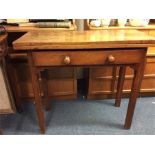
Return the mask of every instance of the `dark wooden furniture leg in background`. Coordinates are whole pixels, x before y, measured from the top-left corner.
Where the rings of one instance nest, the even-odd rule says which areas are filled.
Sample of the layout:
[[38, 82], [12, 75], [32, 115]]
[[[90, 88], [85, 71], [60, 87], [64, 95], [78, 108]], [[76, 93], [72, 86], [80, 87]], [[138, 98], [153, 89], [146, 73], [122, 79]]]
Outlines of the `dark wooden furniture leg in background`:
[[7, 61], [6, 65], [7, 69], [7, 72], [9, 76], [8, 76], [12, 90], [13, 90], [13, 96], [14, 94], [16, 108], [18, 111], [19, 112], [23, 111], [22, 110], [21, 102], [20, 95], [18, 90], [17, 83], [18, 83], [16, 70], [14, 65], [9, 62], [8, 58], [5, 60]]
[[129, 100], [128, 108], [124, 127], [126, 129], [130, 129], [132, 121], [132, 119], [133, 117], [136, 104], [136, 102], [140, 89], [141, 84], [143, 77], [144, 70], [146, 61], [142, 62], [144, 63], [138, 64], [133, 66], [134, 70], [134, 76], [132, 84], [131, 92]]
[[125, 78], [125, 76], [126, 66], [120, 66], [119, 72], [119, 76], [118, 80], [117, 89], [116, 95], [115, 104], [116, 107], [120, 107], [122, 95], [123, 93], [123, 86]]
[[30, 69], [31, 74], [32, 78], [32, 84], [34, 93], [35, 101], [35, 105], [38, 118], [40, 128], [41, 132], [41, 133], [45, 133], [45, 121], [43, 109], [41, 101], [40, 87], [39, 84], [38, 77], [39, 73], [38, 75], [39, 70], [34, 66], [33, 62], [32, 53], [29, 53], [28, 56], [28, 58]]

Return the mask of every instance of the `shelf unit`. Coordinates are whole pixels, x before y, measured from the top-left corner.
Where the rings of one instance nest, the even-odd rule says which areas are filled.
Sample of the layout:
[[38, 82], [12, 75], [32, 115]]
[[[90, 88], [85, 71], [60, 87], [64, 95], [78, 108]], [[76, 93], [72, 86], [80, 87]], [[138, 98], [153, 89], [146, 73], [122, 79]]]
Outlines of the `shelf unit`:
[[70, 30], [70, 31], [78, 29], [77, 28], [77, 27], [75, 23], [75, 20], [72, 20], [71, 23], [71, 27], [67, 28], [40, 28], [33, 26], [12, 26], [6, 25], [5, 27], [8, 33], [9, 32], [17, 32], [15, 33], [19, 32], [23, 32], [34, 31], [39, 31], [37, 30], [41, 31], [39, 30], [47, 31], [52, 30], [50, 31], [57, 30], [68, 30], [66, 31]]
[[[118, 79], [118, 72], [119, 68], [117, 66], [116, 68], [110, 67], [103, 67], [101, 68], [89, 68], [89, 80], [88, 93], [87, 98], [92, 99], [115, 98], [115, 95]], [[140, 91], [140, 95], [143, 96], [155, 96], [155, 47], [149, 47], [147, 51], [147, 63], [145, 69], [144, 77], [142, 83]], [[144, 32], [149, 35], [155, 37], [155, 23], [150, 23], [148, 26], [144, 27], [137, 27], [127, 26], [121, 27], [117, 26], [101, 27], [93, 27], [89, 24], [90, 20], [88, 19], [84, 22], [86, 23], [85, 27], [89, 30], [116, 30], [135, 29]], [[126, 73], [126, 79], [125, 79], [123, 92], [125, 97], [129, 95], [132, 82], [133, 74], [132, 70], [129, 68], [127, 68]]]

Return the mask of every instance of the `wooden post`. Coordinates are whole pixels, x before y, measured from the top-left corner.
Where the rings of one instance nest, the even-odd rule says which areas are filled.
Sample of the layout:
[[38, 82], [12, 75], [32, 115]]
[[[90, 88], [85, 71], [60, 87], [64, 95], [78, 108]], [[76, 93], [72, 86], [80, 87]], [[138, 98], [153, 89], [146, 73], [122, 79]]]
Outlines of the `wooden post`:
[[34, 93], [35, 101], [35, 105], [38, 118], [40, 128], [41, 132], [41, 133], [45, 133], [45, 121], [44, 114], [41, 101], [41, 97], [39, 84], [38, 77], [38, 71], [36, 67], [34, 66], [33, 62], [32, 53], [29, 53], [28, 56], [28, 58], [30, 69], [31, 74], [32, 78], [32, 85]]
[[134, 68], [134, 76], [132, 85], [130, 97], [128, 107], [126, 118], [124, 128], [126, 129], [130, 129], [132, 121], [132, 119], [133, 117], [136, 104], [136, 102], [140, 89], [141, 84], [143, 77], [144, 71], [146, 60], [140, 64], [137, 64]]
[[120, 66], [119, 73], [119, 75], [117, 87], [117, 91], [116, 95], [115, 104], [116, 107], [120, 107], [122, 95], [123, 93], [123, 86], [125, 78], [125, 76], [126, 66]]

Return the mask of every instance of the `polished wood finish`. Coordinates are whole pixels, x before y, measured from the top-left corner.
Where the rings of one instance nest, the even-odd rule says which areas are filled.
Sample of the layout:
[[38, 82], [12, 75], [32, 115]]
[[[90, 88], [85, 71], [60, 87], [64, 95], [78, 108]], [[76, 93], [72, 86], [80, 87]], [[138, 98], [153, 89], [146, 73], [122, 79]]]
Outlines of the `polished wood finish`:
[[126, 66], [121, 66], [119, 72], [119, 77], [117, 86], [117, 90], [115, 104], [116, 107], [120, 107], [122, 95], [124, 80], [125, 80], [125, 76]]
[[50, 31], [46, 32], [42, 31], [29, 32], [20, 38], [15, 41], [14, 40], [13, 46], [15, 50], [34, 50], [53, 49], [75, 49], [76, 46], [76, 49], [89, 49], [90, 47], [94, 49], [109, 48], [127, 48], [154, 46], [154, 37], [145, 34], [145, 33], [134, 30], [106, 30], [98, 31], [100, 30], [96, 31], [79, 31], [81, 32], [75, 31], [62, 31], [64, 32], [56, 31], [52, 32]]
[[34, 95], [35, 99], [35, 103], [36, 111], [38, 116], [39, 124], [41, 132], [41, 133], [45, 133], [45, 124], [44, 113], [42, 107], [41, 97], [39, 96], [41, 96], [39, 83], [38, 80], [38, 76], [39, 72], [34, 66], [31, 54], [32, 53], [28, 54], [29, 65], [30, 67], [31, 74], [33, 86]]
[[[139, 63], [143, 60], [142, 50], [136, 49], [131, 50], [133, 49], [128, 50], [124, 49], [120, 50], [91, 50], [83, 51], [85, 50], [67, 51], [51, 51], [33, 52], [32, 55], [36, 66], [62, 66], [67, 64], [68, 65], [79, 65], [77, 66], [84, 65], [95, 65], [108, 64], [106, 65], [115, 64], [122, 64], [135, 63]], [[110, 56], [115, 57], [115, 61], [111, 60], [109, 60], [109, 57], [112, 57]], [[66, 59], [66, 57], [69, 59], [65, 61], [69, 61], [69, 63], [64, 62], [64, 59]], [[127, 57], [128, 54], [130, 54], [130, 57]], [[122, 55], [121, 57], [119, 56]]]
[[132, 84], [131, 92], [128, 106], [126, 118], [124, 127], [125, 129], [129, 129], [131, 127], [132, 119], [133, 117], [136, 104], [136, 102], [139, 91], [143, 77], [144, 70], [145, 64], [146, 63], [145, 60], [140, 63], [142, 64], [138, 64], [134, 66], [134, 76]]
[[[34, 91], [36, 104], [36, 108], [38, 115], [41, 132], [45, 132], [45, 123], [44, 116], [42, 112], [41, 97], [39, 94], [39, 82], [37, 78], [38, 72], [41, 70], [47, 69], [55, 66], [60, 67], [65, 66], [89, 66], [120, 65], [120, 66], [124, 65], [129, 66], [133, 68], [135, 73], [134, 76], [134, 80], [132, 85], [132, 89], [125, 124], [125, 128], [128, 129], [130, 128], [138, 94], [143, 73], [147, 47], [149, 46], [153, 46], [155, 42], [155, 38], [146, 35], [146, 34], [136, 31], [123, 31], [123, 37], [119, 37], [122, 32], [118, 31], [103, 31], [101, 32], [91, 31], [81, 32], [62, 32], [64, 33], [56, 32], [48, 32], [50, 33], [42, 32], [30, 32], [14, 42], [13, 45], [16, 50], [26, 50], [29, 55], [29, 62], [31, 70], [33, 87]], [[64, 59], [66, 56], [69, 57], [70, 63], [68, 64], [64, 64]], [[115, 57], [115, 61], [109, 62], [108, 56], [111, 55]], [[129, 56], [133, 54], [135, 58]], [[121, 96], [121, 92], [117, 94]], [[43, 50], [38, 52], [38, 49]], [[114, 49], [108, 49], [112, 47]]]

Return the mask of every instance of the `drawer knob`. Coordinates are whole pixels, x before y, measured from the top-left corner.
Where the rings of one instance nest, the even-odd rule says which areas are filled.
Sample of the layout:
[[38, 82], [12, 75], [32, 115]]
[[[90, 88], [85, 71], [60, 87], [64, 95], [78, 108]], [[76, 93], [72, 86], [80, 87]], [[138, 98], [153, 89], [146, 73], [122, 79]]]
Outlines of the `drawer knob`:
[[111, 55], [108, 56], [108, 61], [112, 63], [113, 62], [115, 62], [115, 57]]
[[64, 61], [65, 64], [70, 64], [71, 61], [69, 56], [65, 56]]

